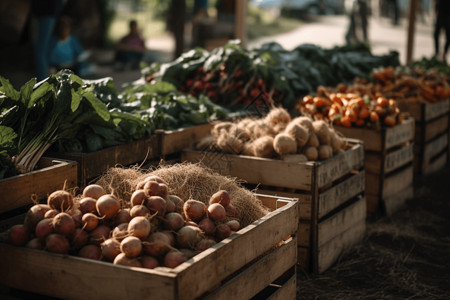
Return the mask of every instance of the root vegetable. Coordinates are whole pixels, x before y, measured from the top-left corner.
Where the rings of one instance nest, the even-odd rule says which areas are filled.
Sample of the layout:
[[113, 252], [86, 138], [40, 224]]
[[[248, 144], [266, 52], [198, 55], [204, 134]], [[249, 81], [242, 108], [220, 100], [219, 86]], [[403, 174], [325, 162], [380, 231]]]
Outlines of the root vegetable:
[[74, 232], [76, 227], [75, 222], [72, 217], [68, 213], [62, 212], [61, 212], [52, 219], [54, 232], [57, 233], [68, 236], [70, 235]]
[[167, 230], [177, 231], [182, 227], [184, 226], [185, 221], [182, 215], [176, 212], [173, 212], [166, 214], [164, 218], [164, 228], [169, 229]]
[[131, 220], [130, 211], [130, 209], [120, 209], [119, 211], [114, 218], [114, 224], [118, 224], [127, 223]]
[[106, 194], [106, 193], [103, 187], [99, 185], [95, 184], [89, 184], [91, 185], [87, 185], [83, 190], [83, 197], [89, 197], [94, 199], [98, 199], [102, 196]]
[[184, 248], [180, 248], [182, 249], [177, 249], [184, 254], [187, 259], [189, 259], [193, 257], [199, 253], [199, 251], [197, 250], [190, 249]]
[[222, 205], [223, 207], [227, 207], [230, 203], [230, 198], [229, 193], [225, 190], [219, 190], [219, 191], [215, 193], [211, 196], [209, 200], [209, 204], [218, 203]]
[[130, 200], [132, 206], [139, 205], [144, 205], [146, 204], [147, 196], [145, 193], [146, 192], [142, 189], [138, 189], [140, 190], [135, 190], [132, 194]]
[[316, 134], [315, 133], [311, 133], [309, 137], [309, 139], [306, 145], [308, 147], [315, 147], [317, 148], [320, 144], [319, 140]]
[[51, 209], [49, 210], [45, 213], [44, 218], [48, 218], [51, 219], [56, 216], [56, 215], [60, 213], [60, 211], [59, 210]]
[[120, 245], [121, 243], [117, 240], [113, 238], [111, 238], [106, 240], [99, 246], [101, 247], [102, 257], [103, 257], [107, 260], [113, 262], [117, 255], [121, 254]]
[[195, 222], [200, 221], [206, 214], [207, 209], [206, 205], [202, 202], [197, 200], [191, 199], [190, 199], [184, 203], [183, 210], [186, 217], [186, 218]]
[[214, 235], [215, 231], [215, 226], [214, 222], [211, 219], [207, 218], [203, 218], [198, 224], [199, 228], [207, 235]]
[[96, 212], [96, 202], [97, 200], [91, 197], [83, 197], [79, 202], [79, 210], [84, 214], [88, 213], [92, 213]]
[[157, 196], [159, 196], [163, 198], [166, 198], [168, 194], [168, 187], [167, 185], [163, 183], [159, 183], [159, 192]]
[[218, 203], [214, 203], [208, 206], [208, 217], [213, 221], [223, 221], [226, 217], [226, 211], [224, 207], [220, 204]]
[[146, 255], [143, 255], [140, 259], [140, 261], [142, 265], [143, 268], [153, 269], [159, 266], [159, 261], [154, 257]]
[[331, 147], [332, 147], [334, 153], [336, 153], [342, 149], [344, 144], [344, 139], [334, 130], [330, 130]]
[[175, 211], [180, 213], [183, 212], [183, 208], [184, 202], [181, 198], [175, 195], [168, 195], [168, 199], [172, 201], [175, 205]]
[[142, 205], [134, 205], [130, 210], [129, 215], [131, 219], [132, 219], [138, 216], [142, 216], [147, 217], [151, 215], [150, 211], [146, 206]]
[[297, 144], [297, 147], [301, 148], [301, 147], [305, 146], [308, 141], [309, 137], [309, 130], [303, 126], [294, 122], [292, 122], [285, 128], [285, 133], [289, 135], [294, 138]]
[[86, 245], [80, 249], [78, 253], [78, 256], [81, 257], [96, 260], [100, 260], [102, 256], [102, 251], [100, 247], [95, 245]]
[[165, 199], [166, 201], [166, 214], [169, 213], [174, 212], [176, 211], [176, 207], [175, 203], [171, 200], [167, 198]]
[[122, 223], [118, 225], [113, 229], [112, 233], [112, 237], [117, 240], [120, 241], [124, 239], [125, 237], [129, 236], [128, 231], [128, 222], [126, 223]]
[[33, 238], [26, 243], [25, 247], [32, 249], [44, 250], [44, 244], [43, 240], [37, 238]]
[[229, 226], [231, 230], [232, 231], [236, 232], [237, 231], [240, 229], [240, 225], [239, 221], [235, 220], [231, 220], [225, 223], [225, 224]]
[[164, 265], [169, 268], [174, 268], [181, 264], [187, 260], [186, 256], [180, 251], [176, 250], [175, 250], [168, 252], [164, 257]]
[[18, 246], [22, 246], [26, 244], [29, 239], [29, 231], [27, 227], [25, 225], [21, 224], [16, 224], [18, 225], [14, 225], [9, 229], [8, 234], [8, 242], [13, 245]]
[[36, 224], [43, 219], [44, 219], [46, 212], [50, 210], [50, 206], [42, 204], [36, 204], [31, 207], [27, 212], [26, 216], [25, 217], [24, 224], [30, 231], [34, 231]]
[[53, 234], [48, 235], [45, 241], [45, 249], [50, 252], [64, 254], [62, 253], [67, 253], [69, 249], [69, 242], [67, 238], [64, 235], [56, 233], [51, 233]]
[[149, 221], [146, 217], [142, 216], [139, 216], [132, 219], [131, 220], [128, 224], [128, 226], [127, 230], [130, 235], [139, 238], [146, 238], [149, 234], [151, 230], [151, 225]]
[[35, 230], [35, 236], [40, 239], [44, 241], [46, 237], [52, 233], [53, 233], [53, 219], [43, 219], [36, 225]]
[[244, 144], [243, 149], [241, 153], [241, 155], [252, 156], [256, 156], [254, 149], [254, 146], [252, 142], [248, 142]]
[[197, 244], [196, 249], [199, 251], [203, 251], [213, 246], [218, 243], [215, 240], [206, 238], [208, 239], [203, 239]]
[[236, 210], [234, 206], [230, 204], [226, 208], [225, 206], [226, 212], [226, 216], [230, 217], [234, 217], [236, 214]]
[[288, 113], [286, 109], [279, 107], [275, 108], [272, 108], [263, 120], [273, 126], [280, 124], [288, 124], [291, 120], [290, 114]]
[[150, 211], [152, 214], [157, 213], [157, 215], [162, 216], [164, 216], [166, 208], [166, 203], [165, 199], [160, 196], [152, 196], [148, 198], [147, 203], [147, 207]]
[[293, 123], [298, 124], [308, 129], [309, 133], [310, 133], [314, 132], [313, 123], [312, 125], [313, 121], [310, 117], [305, 116], [301, 116], [292, 120]]
[[90, 243], [97, 245], [99, 245], [104, 241], [109, 238], [110, 234], [111, 234], [111, 230], [108, 226], [104, 225], [100, 225], [91, 232], [90, 233]]
[[89, 235], [87, 232], [80, 228], [76, 228], [75, 232], [71, 235], [70, 239], [72, 248], [77, 249], [81, 248], [82, 247], [88, 243], [89, 239]]
[[120, 203], [119, 201], [114, 195], [110, 194], [106, 194], [98, 198], [96, 202], [96, 206], [97, 212], [99, 216], [104, 218], [105, 219], [110, 219], [116, 215], [119, 211], [121, 207], [120, 208]]
[[140, 261], [136, 258], [125, 257], [127, 256], [123, 253], [120, 253], [120, 254], [116, 256], [113, 263], [119, 265], [127, 266], [132, 267], [142, 267], [142, 265]]
[[120, 249], [122, 253], [123, 253], [128, 257], [136, 257], [140, 255], [142, 251], [142, 243], [140, 239], [134, 236], [129, 236], [121, 241], [120, 245]]
[[181, 248], [188, 248], [195, 249], [197, 243], [203, 238], [203, 234], [200, 228], [193, 226], [184, 226], [178, 231], [176, 235], [176, 239], [177, 245]]
[[73, 199], [72, 195], [68, 192], [63, 190], [57, 190], [50, 194], [47, 199], [47, 203], [52, 209], [56, 209], [60, 211], [65, 211], [69, 209], [73, 206]]
[[142, 181], [137, 184], [136, 189], [136, 190], [143, 189], [146, 183], [150, 181], [153, 181], [158, 183], [162, 183], [166, 184], [166, 182], [160, 177], [155, 175], [152, 175], [148, 176]]
[[78, 210], [77, 210], [70, 212], [71, 214], [71, 216], [74, 222], [76, 227], [81, 227], [82, 225], [82, 218], [83, 214]]
[[147, 181], [144, 186], [143, 188], [144, 192], [147, 197], [155, 196], [159, 196], [160, 192], [160, 186], [158, 182], [154, 181]]
[[242, 150], [244, 145], [242, 141], [235, 137], [227, 133], [223, 133], [218, 137], [217, 141], [217, 145], [223, 152], [235, 154], [239, 154]]
[[323, 145], [329, 145], [331, 141], [330, 140], [329, 126], [328, 125], [324, 120], [317, 120], [313, 122], [313, 126], [314, 132], [317, 136], [320, 144]]
[[329, 145], [320, 145], [318, 149], [318, 155], [320, 160], [324, 160], [329, 158], [332, 157], [333, 153], [333, 150], [331, 146]]
[[314, 161], [318, 159], [318, 149], [315, 147], [306, 147], [303, 151], [303, 153], [307, 158], [310, 161]]
[[254, 149], [255, 156], [265, 158], [271, 158], [274, 154], [273, 141], [274, 141], [273, 137], [269, 136], [263, 136], [253, 141], [253, 151]]
[[281, 133], [277, 135], [276, 135], [274, 139], [274, 142], [273, 147], [276, 153], [280, 155], [291, 154], [295, 154], [297, 151], [297, 143], [295, 139], [291, 136], [285, 133]]
[[175, 245], [175, 238], [174, 234], [170, 231], [166, 230], [162, 230], [164, 231], [161, 231], [161, 233], [165, 234], [167, 237], [169, 241], [169, 245], [172, 247], [176, 246]]
[[82, 228], [87, 231], [91, 231], [95, 229], [98, 226], [99, 222], [99, 217], [92, 213], [87, 213], [82, 216]]
[[226, 224], [219, 224], [216, 228], [216, 233], [215, 235], [218, 241], [220, 241], [230, 236], [231, 235], [231, 231], [230, 227]]
[[167, 235], [161, 232], [154, 232], [144, 241], [142, 243], [143, 247], [143, 251], [147, 254], [153, 256], [160, 256], [165, 254], [169, 251], [171, 247], [169, 246], [170, 242], [170, 241]]

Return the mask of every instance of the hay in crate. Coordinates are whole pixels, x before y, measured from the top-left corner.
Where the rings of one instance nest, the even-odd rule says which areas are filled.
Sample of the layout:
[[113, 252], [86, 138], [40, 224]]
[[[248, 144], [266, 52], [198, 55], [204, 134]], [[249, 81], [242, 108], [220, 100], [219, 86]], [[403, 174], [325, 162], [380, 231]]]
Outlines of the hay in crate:
[[131, 195], [135, 190], [138, 183], [144, 180], [147, 176], [156, 175], [160, 177], [167, 183], [169, 190], [169, 194], [175, 194], [185, 201], [192, 199], [199, 200], [208, 205], [210, 197], [216, 192], [220, 190], [225, 190], [230, 194], [231, 204], [236, 208], [236, 218], [240, 221], [242, 228], [267, 214], [269, 211], [256, 196], [255, 193], [245, 189], [237, 179], [221, 175], [211, 169], [199, 164], [187, 163], [182, 163], [173, 165], [161, 165], [156, 169], [147, 171], [143, 171], [135, 168], [110, 168], [96, 183], [102, 186], [109, 193], [113, 193], [121, 199], [124, 207], [130, 206], [129, 202]]

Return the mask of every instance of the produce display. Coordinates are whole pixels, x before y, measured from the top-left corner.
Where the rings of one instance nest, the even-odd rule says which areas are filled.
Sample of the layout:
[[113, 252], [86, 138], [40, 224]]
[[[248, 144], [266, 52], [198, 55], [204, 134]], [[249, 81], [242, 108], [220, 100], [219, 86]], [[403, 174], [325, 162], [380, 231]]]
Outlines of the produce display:
[[[28, 210], [24, 223], [12, 226], [6, 233], [6, 241], [13, 245], [44, 250], [55, 253], [66, 253], [92, 259], [107, 261], [122, 265], [152, 269], [161, 266], [173, 268], [195, 255], [229, 236], [241, 228], [262, 217], [268, 212], [256, 198], [254, 194], [241, 187], [234, 181], [197, 165], [181, 165], [170, 167], [163, 167], [151, 173], [143, 173], [133, 169], [125, 169], [113, 168], [96, 183], [87, 186], [75, 197], [67, 191], [56, 190], [47, 197], [47, 204], [36, 204]], [[188, 186], [176, 185], [183, 181]]]
[[302, 162], [320, 160], [325, 160], [340, 152], [345, 151], [347, 145], [345, 139], [337, 132], [324, 120], [315, 120], [306, 116], [291, 118], [290, 114], [283, 108], [272, 108], [268, 114], [263, 118], [251, 118], [251, 117], [240, 119], [235, 122], [219, 122], [215, 124], [211, 131], [211, 135], [203, 139], [196, 147], [203, 150], [220, 151], [227, 153], [238, 154], [267, 158], [276, 158], [291, 162]]
[[342, 82], [351, 82], [356, 77], [367, 78], [372, 69], [381, 66], [399, 66], [398, 53], [392, 52], [383, 56], [374, 56], [364, 44], [352, 46], [335, 47], [330, 49], [324, 49], [318, 46], [307, 44], [301, 45], [291, 51], [284, 50], [278, 43], [269, 43], [255, 49], [249, 50], [241, 48], [238, 43], [231, 42], [210, 52], [202, 48], [198, 48], [188, 51], [172, 62], [164, 64], [154, 64], [142, 70], [146, 81], [150, 82], [165, 81], [172, 83], [181, 91], [193, 95], [205, 94], [216, 103], [222, 104], [228, 107], [245, 107], [252, 103], [261, 104], [268, 101], [277, 103], [288, 109], [294, 108], [297, 96], [313, 93], [318, 85], [332, 86]]

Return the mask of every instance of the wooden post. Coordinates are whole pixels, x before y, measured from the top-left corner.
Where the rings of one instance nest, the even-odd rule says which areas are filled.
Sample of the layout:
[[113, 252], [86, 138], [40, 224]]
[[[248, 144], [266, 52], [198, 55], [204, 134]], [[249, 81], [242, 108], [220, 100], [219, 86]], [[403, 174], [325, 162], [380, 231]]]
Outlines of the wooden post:
[[415, 21], [418, 4], [418, 0], [410, 0], [409, 13], [408, 33], [407, 36], [407, 51], [406, 64], [410, 64], [412, 61], [414, 43], [415, 25]]
[[241, 43], [241, 45], [244, 49], [247, 45], [247, 25], [246, 21], [247, 11], [247, 0], [235, 0], [236, 2], [235, 28], [235, 38], [240, 39]]

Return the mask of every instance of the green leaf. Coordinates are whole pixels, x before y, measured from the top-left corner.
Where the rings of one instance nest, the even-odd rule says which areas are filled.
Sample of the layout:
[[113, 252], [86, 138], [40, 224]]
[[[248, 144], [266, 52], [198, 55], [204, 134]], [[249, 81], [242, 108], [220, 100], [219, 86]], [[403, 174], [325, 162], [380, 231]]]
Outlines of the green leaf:
[[1, 85], [0, 90], [4, 92], [6, 96], [16, 101], [19, 101], [20, 99], [20, 92], [14, 89], [14, 88], [8, 79], [3, 78], [5, 77], [0, 76], [0, 81]]
[[4, 126], [0, 126], [0, 150], [11, 150], [15, 145], [15, 140], [17, 137], [17, 135], [12, 128]]
[[95, 96], [92, 92], [88, 91], [83, 91], [82, 96], [87, 100], [88, 100], [96, 112], [103, 120], [108, 121], [109, 121], [110, 117], [110, 114], [105, 104]]
[[83, 97], [80, 93], [76, 91], [72, 88], [71, 91], [72, 100], [71, 103], [71, 111], [74, 112], [77, 110], [80, 104]]
[[27, 108], [31, 108], [34, 104], [35, 103], [31, 101], [31, 95], [33, 91], [33, 89], [36, 83], [36, 78], [34, 78], [30, 80], [21, 87], [20, 92], [21, 102], [25, 104]]
[[51, 91], [53, 91], [53, 87], [47, 82], [42, 82], [32, 93], [30, 99], [29, 106], [27, 107], [30, 107], [35, 104], [37, 100], [44, 97], [44, 95]]

